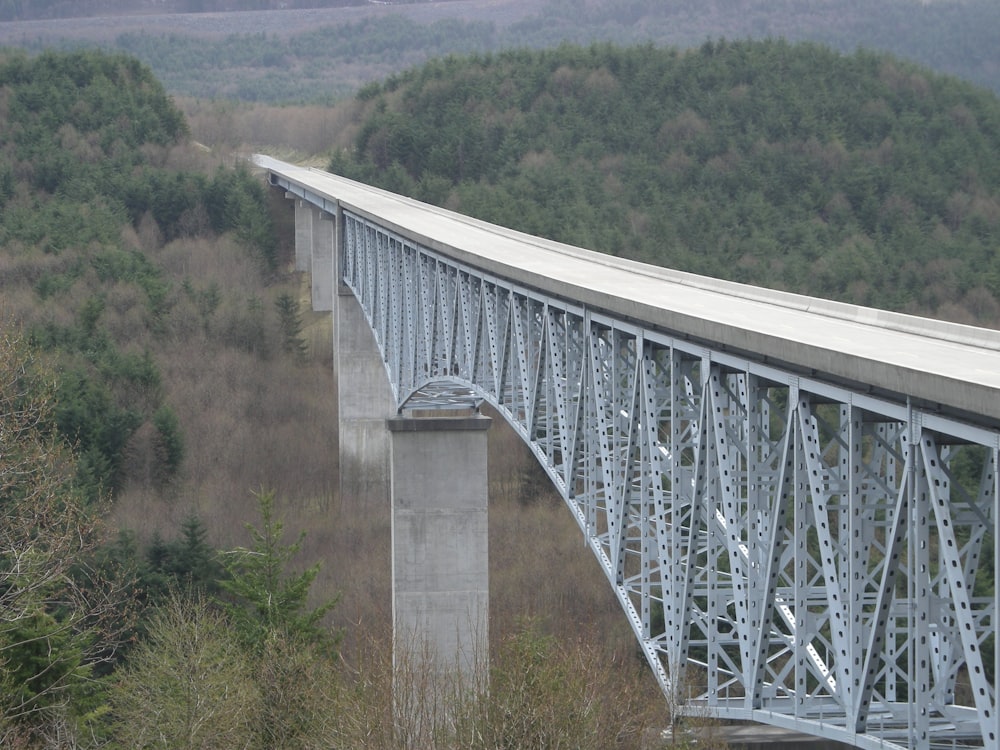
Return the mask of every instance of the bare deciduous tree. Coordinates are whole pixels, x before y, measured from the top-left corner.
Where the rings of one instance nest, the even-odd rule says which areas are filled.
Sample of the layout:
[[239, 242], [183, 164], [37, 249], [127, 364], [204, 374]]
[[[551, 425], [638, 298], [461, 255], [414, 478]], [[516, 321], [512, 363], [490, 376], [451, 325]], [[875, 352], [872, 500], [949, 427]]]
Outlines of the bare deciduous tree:
[[100, 537], [99, 509], [88, 507], [75, 482], [76, 467], [72, 451], [61, 442], [50, 420], [55, 378], [36, 361], [17, 330], [0, 320], [0, 745], [16, 737], [36, 745], [67, 746], [66, 735], [81, 727], [100, 702], [94, 667], [115, 657], [118, 636], [125, 622], [127, 588], [107, 568], [99, 569], [89, 563]]

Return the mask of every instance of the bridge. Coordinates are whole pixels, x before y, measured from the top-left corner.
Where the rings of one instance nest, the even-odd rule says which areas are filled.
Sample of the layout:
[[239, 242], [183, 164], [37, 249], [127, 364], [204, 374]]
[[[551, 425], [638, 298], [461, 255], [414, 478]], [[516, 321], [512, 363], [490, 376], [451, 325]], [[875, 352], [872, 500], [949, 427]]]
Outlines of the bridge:
[[390, 414], [491, 404], [530, 447], [565, 501], [605, 574], [668, 701], [684, 711], [787, 728], [865, 748], [998, 747], [996, 621], [998, 450], [1000, 446], [1000, 333], [714, 280], [610, 257], [511, 231], [315, 170], [255, 156], [270, 184], [296, 200], [297, 259], [313, 274], [314, 306], [332, 310], [338, 291], [350, 294], [377, 341], [377, 364], [391, 382]]

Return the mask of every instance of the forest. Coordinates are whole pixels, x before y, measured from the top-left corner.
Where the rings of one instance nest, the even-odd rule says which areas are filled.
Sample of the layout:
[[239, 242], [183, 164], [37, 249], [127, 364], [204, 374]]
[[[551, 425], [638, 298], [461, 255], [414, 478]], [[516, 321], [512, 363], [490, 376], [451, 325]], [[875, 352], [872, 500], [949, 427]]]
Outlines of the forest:
[[[0, 21], [32, 20], [77, 17], [145, 14], [218, 12], [274, 9], [336, 7], [361, 4], [364, 0], [52, 0], [0, 0]], [[425, 2], [428, 0], [397, 0], [397, 2]]]
[[353, 142], [333, 155], [331, 170], [494, 222], [583, 247], [705, 275], [865, 305], [989, 325], [1000, 323], [1000, 102], [994, 94], [885, 55], [861, 51], [847, 56], [816, 44], [776, 41], [709, 42], [688, 53], [651, 47], [575, 46], [440, 60], [362, 88], [357, 97], [365, 102]]
[[[446, 748], [512, 746], [639, 747], [646, 728], [661, 722], [662, 698], [631, 646], [628, 629], [563, 510], [539, 488], [544, 484], [512, 434], [495, 434], [490, 535], [522, 538], [535, 549], [529, 560], [511, 543], [495, 544], [490, 699], [464, 685], [428, 685], [418, 660], [405, 668], [421, 713], [401, 722], [391, 698], [393, 679], [389, 605], [388, 508], [363, 508], [336, 494], [336, 400], [331, 398], [329, 321], [308, 311], [308, 283], [291, 269], [291, 205], [241, 166], [223, 162], [190, 139], [188, 123], [147, 68], [133, 58], [92, 52], [0, 55], [0, 502], [5, 518], [0, 541], [0, 746], [20, 748], [302, 748], [431, 746]], [[532, 584], [539, 564], [577, 578], [570, 596], [564, 579]], [[562, 600], [566, 620], [544, 618], [548, 602]]]
[[[669, 722], [663, 700], [637, 656], [615, 600], [541, 474], [510, 431], [491, 430], [491, 685], [489, 699], [464, 703], [457, 694], [424, 696], [447, 712], [405, 724], [392, 714], [387, 509], [358, 507], [338, 493], [336, 402], [331, 396], [329, 321], [308, 311], [309, 286], [293, 269], [291, 204], [240, 165], [248, 143], [484, 218], [601, 251], [735, 280], [984, 325], [1000, 324], [1000, 103], [988, 89], [886, 53], [780, 40], [699, 40], [691, 47], [594, 43], [494, 51], [490, 41], [512, 29], [454, 21], [426, 27], [390, 62], [386, 50], [417, 27], [395, 16], [386, 22], [284, 38], [262, 34], [197, 41], [136, 35], [131, 54], [78, 50], [0, 52], [0, 503], [4, 507], [0, 640], [0, 745], [15, 747], [401, 747], [421, 744], [413, 732], [433, 730], [437, 747], [642, 747], [649, 730]], [[356, 94], [330, 92], [317, 72], [309, 97], [281, 89], [299, 58], [282, 44], [324, 49], [331, 33], [343, 35], [344, 56], [367, 60]], [[176, 96], [188, 70], [272, 69], [270, 99], [313, 103], [275, 108]], [[612, 20], [604, 3], [560, 0], [517, 33], [570, 35], [573, 14], [614, 30], [649, 21], [650, 2], [633, 0]], [[947, 53], [990, 65], [977, 41]], [[141, 57], [174, 59], [169, 85]], [[403, 58], [417, 60], [430, 49], [436, 59], [400, 72]], [[404, 672], [421, 690], [419, 663]], [[834, 7], [825, 1], [809, 4], [818, 15]], [[447, 54], [462, 34], [464, 56]]]
[[[518, 48], [546, 49], [567, 41], [585, 46], [599, 41], [627, 45], [650, 43], [658, 47], [696, 48], [708, 40], [754, 38], [817, 42], [849, 55], [859, 49], [878, 50], [1000, 92], [1000, 5], [992, 0], [881, 0], [875, 3], [852, 0], [725, 0], [708, 3], [697, 0], [499, 0], [490, 4], [490, 14], [464, 9], [466, 3], [369, 5], [370, 13], [329, 15], [329, 20], [302, 28], [294, 25], [295, 11], [269, 13], [265, 22], [260, 13], [232, 13], [212, 33], [193, 19], [187, 27], [161, 30], [162, 20], [137, 23], [116, 34], [97, 25], [90, 34], [72, 26], [32, 25], [6, 35], [0, 25], [0, 42], [35, 50], [63, 46], [93, 45], [134, 55], [149, 65], [172, 94], [271, 103], [329, 103], [349, 99], [361, 85], [447, 54], [491, 53]], [[419, 11], [434, 7], [435, 15]]]

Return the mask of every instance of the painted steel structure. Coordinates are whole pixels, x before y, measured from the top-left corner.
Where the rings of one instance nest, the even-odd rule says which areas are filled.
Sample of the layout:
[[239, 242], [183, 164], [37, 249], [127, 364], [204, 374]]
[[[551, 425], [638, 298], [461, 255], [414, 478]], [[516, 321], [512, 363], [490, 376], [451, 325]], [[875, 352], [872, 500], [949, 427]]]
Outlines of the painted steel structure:
[[996, 333], [718, 282], [600, 256], [511, 232], [332, 176], [257, 157], [273, 184], [339, 218], [339, 276], [358, 298], [377, 339], [399, 408], [468, 399], [489, 401], [530, 446], [575, 517], [615, 592], [667, 700], [684, 711], [768, 723], [869, 748], [998, 747], [996, 622], [1000, 613], [991, 589], [1000, 564], [997, 553], [1000, 341]]

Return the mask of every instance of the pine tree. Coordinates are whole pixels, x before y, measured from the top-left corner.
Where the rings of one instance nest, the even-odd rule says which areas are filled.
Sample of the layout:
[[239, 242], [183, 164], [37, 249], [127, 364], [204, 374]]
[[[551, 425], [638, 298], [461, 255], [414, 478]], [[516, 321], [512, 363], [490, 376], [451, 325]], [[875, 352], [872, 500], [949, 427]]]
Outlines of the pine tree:
[[304, 533], [292, 544], [282, 544], [283, 524], [274, 517], [274, 491], [263, 490], [256, 494], [262, 524], [260, 529], [246, 525], [252, 541], [250, 548], [237, 548], [223, 555], [222, 564], [228, 576], [220, 585], [232, 597], [223, 602], [244, 638], [253, 647], [261, 647], [271, 635], [278, 634], [319, 646], [334, 651], [339, 639], [321, 624], [322, 617], [338, 603], [336, 598], [313, 609], [307, 609], [307, 601], [310, 588], [320, 569], [319, 562], [300, 573], [288, 573], [286, 569], [301, 549]]
[[279, 315], [282, 337], [282, 346], [284, 351], [291, 354], [300, 361], [304, 360], [308, 350], [308, 346], [302, 336], [303, 323], [302, 322], [299, 302], [288, 293], [281, 293], [274, 302]]
[[3, 328], [0, 320], [0, 511], [3, 515], [0, 536], [0, 746], [30, 743], [55, 731], [66, 732], [94, 710], [100, 699], [94, 677], [95, 667], [114, 658], [129, 590], [111, 569], [99, 570], [88, 563], [97, 545], [99, 522], [79, 486], [74, 456], [60, 440], [53, 426], [53, 378], [43, 370], [17, 332]]

